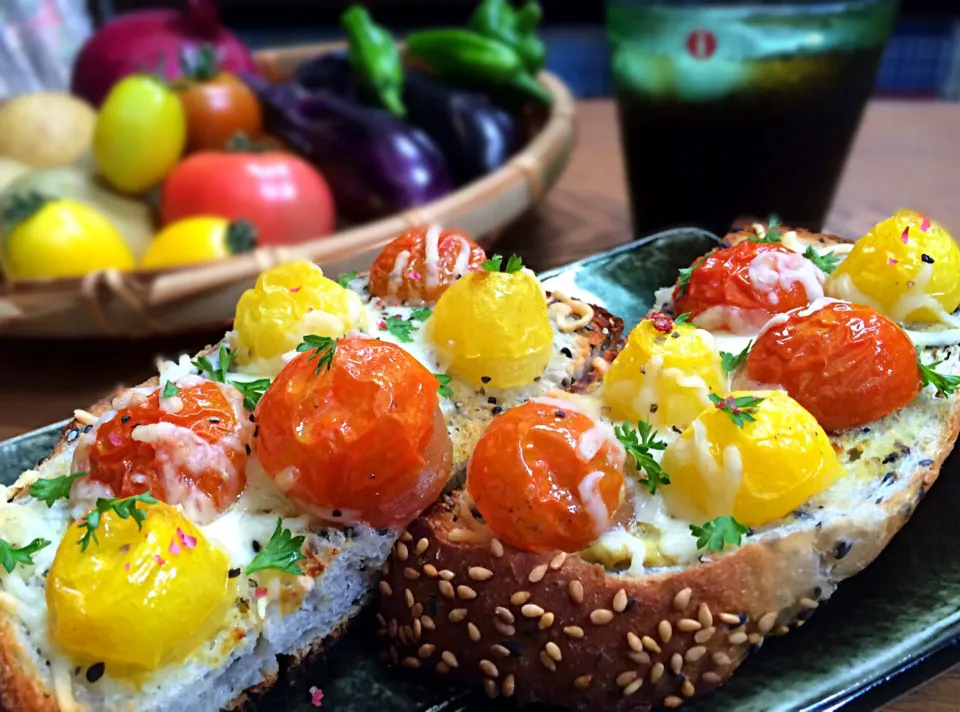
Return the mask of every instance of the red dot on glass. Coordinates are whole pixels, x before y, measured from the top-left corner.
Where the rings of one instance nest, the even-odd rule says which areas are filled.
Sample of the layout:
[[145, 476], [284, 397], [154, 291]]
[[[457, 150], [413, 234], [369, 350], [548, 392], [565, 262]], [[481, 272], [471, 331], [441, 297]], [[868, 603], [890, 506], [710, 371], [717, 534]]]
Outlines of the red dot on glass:
[[687, 38], [685, 44], [687, 50], [690, 55], [696, 59], [708, 59], [715, 53], [717, 45], [717, 40], [715, 35], [708, 30], [700, 29], [691, 31]]

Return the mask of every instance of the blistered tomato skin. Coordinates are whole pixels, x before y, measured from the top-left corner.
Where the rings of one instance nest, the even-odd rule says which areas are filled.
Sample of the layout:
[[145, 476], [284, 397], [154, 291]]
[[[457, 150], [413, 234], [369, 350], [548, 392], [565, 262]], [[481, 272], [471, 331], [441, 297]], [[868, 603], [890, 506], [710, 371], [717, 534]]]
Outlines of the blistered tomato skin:
[[769, 329], [756, 340], [746, 360], [743, 375], [750, 382], [780, 386], [813, 415], [824, 429], [831, 431], [860, 427], [905, 405], [916, 397], [922, 386], [915, 348], [907, 334], [894, 322], [868, 307], [833, 301], [814, 310], [814, 306], [789, 313], [787, 321]]
[[712, 331], [722, 330], [737, 333], [754, 333], [775, 314], [798, 308], [823, 295], [823, 283], [825, 276], [810, 260], [778, 243], [756, 243], [748, 240], [733, 246], [715, 251], [695, 261], [689, 280], [685, 285], [678, 283], [673, 292], [676, 314], [690, 313], [693, 324]]
[[263, 467], [285, 493], [309, 512], [334, 523], [361, 521], [375, 527], [402, 526], [412, 520], [439, 496], [451, 470], [452, 446], [439, 408], [437, 378], [400, 347], [388, 342], [352, 336], [338, 342], [330, 368], [316, 373], [317, 362], [308, 351], [287, 364], [261, 399], [255, 415], [260, 430], [254, 444]]
[[692, 522], [707, 521], [723, 515], [731, 515], [746, 526], [756, 527], [781, 518], [835, 482], [844, 472], [826, 434], [810, 413], [783, 391], [734, 391], [729, 397], [755, 396], [764, 400], [748, 412], [755, 420], [738, 427], [729, 412], [715, 407], [704, 412], [665, 450], [661, 466], [670, 475], [671, 485], [662, 488], [669, 513]]
[[486, 258], [483, 250], [468, 236], [458, 231], [421, 227], [401, 234], [384, 248], [373, 263], [370, 272], [369, 290], [371, 294], [388, 302], [435, 302], [446, 289], [466, 273], [480, 269]]
[[900, 210], [892, 217], [875, 225], [866, 235], [856, 242], [852, 250], [831, 275], [825, 286], [828, 296], [871, 306], [895, 321], [930, 323], [946, 320], [960, 305], [960, 248], [947, 231], [924, 215], [910, 210]]
[[155, 498], [173, 505], [183, 505], [189, 516], [202, 523], [209, 521], [236, 501], [246, 484], [247, 447], [251, 441], [253, 425], [242, 405], [242, 396], [234, 387], [194, 377], [195, 383], [181, 387], [175, 395], [163, 399], [159, 388], [146, 397], [137, 397], [128, 405], [118, 408], [114, 417], [96, 427], [91, 439], [80, 442], [74, 456], [73, 471], [90, 473], [73, 484], [72, 495], [84, 500], [91, 500], [98, 496], [126, 497], [149, 491]]
[[337, 338], [351, 330], [362, 326], [365, 312], [359, 295], [325, 276], [319, 267], [307, 261], [294, 261], [265, 271], [258, 278], [255, 287], [244, 292], [238, 303], [234, 323], [238, 341], [237, 356], [238, 363], [246, 365], [257, 359], [273, 359], [296, 348], [305, 333]]
[[606, 530], [614, 513], [620, 505], [624, 487], [623, 469], [626, 455], [611, 429], [561, 401], [535, 399], [509, 410], [492, 422], [480, 439], [468, 463], [466, 489], [485, 521], [497, 536], [519, 549], [531, 551], [558, 550], [574, 553], [585, 548]]
[[718, 350], [705, 332], [687, 324], [676, 325], [666, 315], [655, 315], [639, 323], [629, 335], [626, 345], [613, 362], [605, 377], [602, 393], [604, 401], [611, 409], [614, 418], [620, 420], [648, 420], [656, 427], [684, 427], [711, 404], [709, 393], [725, 394], [728, 389]]
[[58, 646], [83, 662], [103, 662], [112, 676], [132, 676], [180, 661], [209, 639], [223, 623], [231, 600], [227, 557], [204, 538], [202, 533], [174, 507], [162, 504], [137, 506], [147, 512], [140, 531], [132, 518], [122, 519], [111, 511], [102, 516], [97, 532], [98, 543], [91, 541], [85, 552], [77, 543], [87, 530], [75, 523], [70, 526], [59, 546], [46, 583], [46, 599], [50, 614], [50, 635]]
[[448, 370], [477, 387], [510, 388], [528, 385], [543, 372], [553, 353], [553, 329], [549, 321], [546, 300], [539, 282], [532, 274], [524, 271], [509, 273], [480, 270], [468, 274], [450, 286], [438, 301], [427, 326], [430, 337], [440, 357], [449, 363]]

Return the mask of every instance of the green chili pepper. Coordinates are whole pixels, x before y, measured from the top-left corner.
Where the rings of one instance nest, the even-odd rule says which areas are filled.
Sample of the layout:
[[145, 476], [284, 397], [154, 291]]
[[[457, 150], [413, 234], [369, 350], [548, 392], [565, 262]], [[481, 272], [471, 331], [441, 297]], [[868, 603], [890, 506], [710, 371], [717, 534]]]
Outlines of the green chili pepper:
[[469, 27], [479, 34], [499, 40], [515, 49], [521, 57], [528, 72], [535, 75], [543, 66], [546, 53], [544, 44], [535, 34], [542, 15], [541, 7], [536, 0], [530, 0], [518, 10], [514, 10], [507, 0], [483, 0], [474, 12], [469, 21]]
[[403, 80], [403, 69], [400, 54], [393, 38], [388, 31], [374, 23], [366, 9], [361, 6], [353, 5], [346, 10], [341, 17], [341, 23], [347, 33], [348, 47], [348, 56], [351, 67], [365, 86], [375, 95], [388, 111], [399, 117], [403, 117], [406, 111], [401, 99]]
[[438, 29], [414, 33], [406, 38], [407, 54], [424, 62], [444, 77], [453, 80], [464, 80], [494, 86], [510, 86], [543, 103], [549, 104], [552, 98], [547, 90], [526, 72], [522, 59], [514, 49], [498, 40], [465, 29]]

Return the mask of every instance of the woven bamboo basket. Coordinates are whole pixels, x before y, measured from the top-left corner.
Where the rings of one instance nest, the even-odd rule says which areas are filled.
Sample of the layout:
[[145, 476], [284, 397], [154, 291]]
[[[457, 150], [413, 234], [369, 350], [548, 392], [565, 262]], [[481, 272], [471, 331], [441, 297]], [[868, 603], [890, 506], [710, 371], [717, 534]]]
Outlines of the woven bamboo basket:
[[[192, 267], [160, 271], [100, 271], [81, 278], [19, 281], [0, 285], [0, 337], [46, 337], [57, 338], [102, 337], [137, 338], [207, 329], [228, 325], [242, 291], [252, 286], [260, 272], [289, 259], [305, 258], [320, 264], [327, 274], [367, 268], [379, 249], [401, 232], [417, 225], [434, 224], [464, 230], [483, 244], [493, 239], [499, 231], [544, 197], [568, 163], [575, 139], [574, 101], [563, 81], [547, 71], [537, 78], [553, 96], [552, 106], [536, 119], [537, 129], [521, 151], [500, 169], [430, 203], [388, 217], [295, 246], [259, 248], [250, 253]], [[264, 76], [275, 82], [288, 79], [302, 62], [321, 53], [344, 50], [344, 43], [326, 43], [259, 52], [254, 56]]]

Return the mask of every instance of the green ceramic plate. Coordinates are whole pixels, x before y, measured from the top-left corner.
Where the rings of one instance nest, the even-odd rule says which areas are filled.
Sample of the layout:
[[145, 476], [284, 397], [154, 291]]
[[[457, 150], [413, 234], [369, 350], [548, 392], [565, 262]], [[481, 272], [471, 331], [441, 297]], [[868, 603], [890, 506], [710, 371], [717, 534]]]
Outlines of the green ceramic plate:
[[[751, 657], [729, 683], [711, 696], [687, 705], [684, 709], [753, 712], [796, 710], [873, 709], [960, 660], [960, 517], [955, 516], [960, 489], [960, 458], [949, 458], [939, 482], [904, 529], [866, 571], [845, 583], [803, 628], [765, 644], [761, 653]], [[324, 691], [323, 707], [341, 712], [410, 712], [414, 710], [480, 712], [507, 707], [504, 702], [491, 703], [475, 690], [445, 684], [441, 679], [402, 673], [383, 666], [376, 659], [377, 638], [368, 616], [309, 674], [294, 685], [282, 684], [260, 702], [259, 710], [311, 711], [309, 687], [318, 686]], [[610, 311], [635, 324], [652, 304], [653, 290], [674, 280], [676, 272], [712, 246], [716, 238], [699, 230], [677, 230], [657, 235], [543, 275], [561, 277], [565, 283], [599, 295]], [[50, 450], [58, 435], [61, 422], [0, 444], [0, 481], [9, 482]]]

